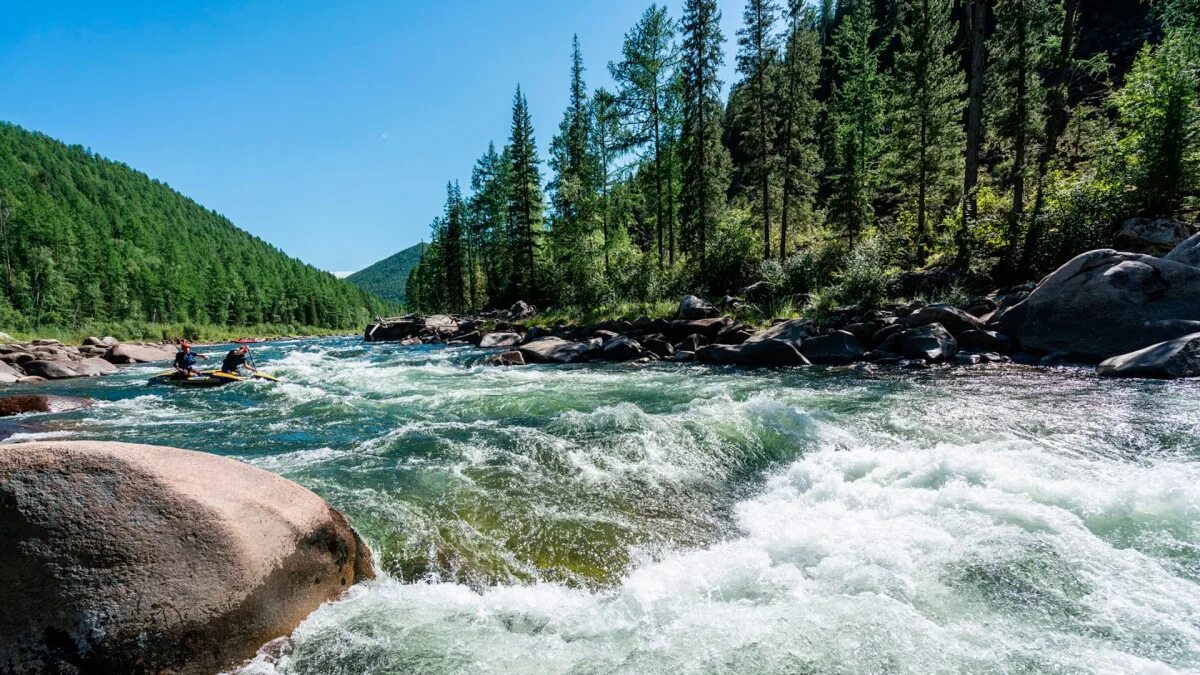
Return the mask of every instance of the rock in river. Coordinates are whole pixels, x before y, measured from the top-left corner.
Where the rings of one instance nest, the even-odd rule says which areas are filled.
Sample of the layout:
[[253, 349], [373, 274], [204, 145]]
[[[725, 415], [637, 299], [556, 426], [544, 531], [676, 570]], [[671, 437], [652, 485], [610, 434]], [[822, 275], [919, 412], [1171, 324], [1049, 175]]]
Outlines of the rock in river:
[[213, 673], [251, 657], [262, 644], [290, 632], [318, 605], [341, 595], [354, 582], [372, 577], [369, 551], [343, 517], [318, 496], [288, 480], [226, 457], [162, 447], [86, 441], [0, 445], [0, 566], [6, 573], [0, 589], [0, 672], [111, 673]]
[[29, 375], [41, 377], [48, 379], [61, 379], [112, 374], [117, 369], [108, 361], [98, 358], [88, 358], [77, 361], [57, 360], [52, 361], [40, 360], [29, 361], [22, 366], [25, 372]]
[[958, 349], [957, 341], [942, 325], [936, 323], [904, 331], [888, 338], [880, 348], [910, 359], [921, 359], [928, 362], [941, 362], [953, 359]]
[[491, 332], [483, 335], [480, 340], [478, 346], [482, 348], [510, 347], [520, 344], [522, 338], [519, 334], [511, 332]]
[[1137, 351], [1107, 359], [1099, 364], [1097, 371], [1101, 376], [1161, 378], [1169, 379], [1200, 376], [1200, 333], [1196, 333], [1146, 347]]
[[84, 398], [43, 395], [0, 396], [0, 417], [36, 412], [64, 412], [90, 406], [92, 401]]
[[1052, 273], [1024, 300], [1001, 315], [999, 321], [1004, 333], [1018, 339], [1023, 349], [1048, 353], [1058, 352], [1093, 361], [1133, 351], [1149, 345], [1200, 331], [1200, 268], [1150, 256], [1104, 249], [1081, 254]]
[[810, 361], [815, 364], [844, 365], [861, 359], [866, 350], [860, 340], [850, 332], [840, 330], [829, 334], [807, 339], [800, 345], [800, 352]]
[[118, 344], [110, 348], [103, 357], [108, 361], [115, 364], [124, 364], [143, 363], [173, 360], [177, 349], [172, 345], [152, 345]]
[[580, 360], [590, 353], [593, 348], [590, 344], [573, 342], [556, 337], [546, 337], [521, 346], [519, 350], [526, 362], [531, 363], [569, 363]]

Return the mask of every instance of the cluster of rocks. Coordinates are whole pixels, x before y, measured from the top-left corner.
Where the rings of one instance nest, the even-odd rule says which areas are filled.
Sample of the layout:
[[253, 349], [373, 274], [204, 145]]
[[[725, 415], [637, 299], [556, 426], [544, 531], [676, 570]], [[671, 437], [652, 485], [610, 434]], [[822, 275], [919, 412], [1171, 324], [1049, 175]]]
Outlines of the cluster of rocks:
[[176, 346], [168, 344], [124, 344], [111, 337], [87, 337], [80, 346], [65, 345], [58, 340], [40, 339], [26, 343], [12, 342], [0, 345], [0, 384], [33, 383], [51, 380], [112, 374], [116, 370], [115, 365], [167, 361], [174, 359]]
[[375, 324], [367, 330], [367, 340], [399, 340], [402, 344], [459, 343], [490, 349], [508, 348], [487, 357], [486, 362], [503, 366], [539, 363], [688, 361], [745, 366], [845, 365], [859, 362], [914, 368], [941, 363], [968, 365], [1013, 362], [1029, 365], [1051, 365], [1069, 362], [1096, 364], [1101, 375], [1170, 378], [1200, 375], [1200, 234], [1179, 243], [1162, 256], [1103, 249], [1081, 254], [1042, 280], [977, 296], [959, 306], [918, 302], [837, 309], [822, 319], [780, 319], [764, 330], [742, 324], [698, 296], [685, 296], [674, 319], [613, 320], [591, 325], [560, 324], [551, 328], [527, 327], [516, 321], [486, 322], [479, 317], [413, 315]]

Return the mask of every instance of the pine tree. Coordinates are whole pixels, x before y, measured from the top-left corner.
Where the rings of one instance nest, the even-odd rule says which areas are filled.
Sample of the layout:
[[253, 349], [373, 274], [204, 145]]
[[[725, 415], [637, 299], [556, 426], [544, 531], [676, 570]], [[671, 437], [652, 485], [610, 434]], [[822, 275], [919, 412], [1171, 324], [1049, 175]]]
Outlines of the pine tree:
[[963, 80], [954, 54], [949, 51], [953, 35], [951, 19], [951, 0], [902, 0], [898, 8], [899, 49], [894, 63], [890, 162], [894, 181], [901, 193], [903, 207], [915, 212], [915, 261], [919, 266], [925, 263], [933, 240], [932, 225], [939, 223], [954, 200], [954, 191], [962, 165], [959, 153], [962, 141], [961, 125]]
[[832, 193], [830, 200], [830, 219], [852, 243], [874, 219], [873, 203], [877, 192], [878, 165], [881, 149], [879, 137], [882, 127], [883, 105], [883, 78], [879, 71], [878, 52], [870, 43], [876, 28], [868, 0], [857, 0], [851, 13], [844, 18], [835, 35], [835, 87], [832, 95], [830, 120], [833, 157]]
[[540, 300], [538, 265], [540, 240], [542, 236], [544, 204], [536, 143], [527, 102], [519, 86], [514, 97], [512, 126], [508, 150], [510, 157], [510, 183], [508, 193], [508, 219], [509, 231], [507, 239], [511, 269], [510, 299], [522, 298]]
[[821, 64], [821, 34], [812, 11], [803, 0], [790, 0], [787, 20], [786, 47], [779, 74], [779, 114], [781, 121], [777, 152], [783, 181], [780, 205], [781, 209], [779, 257], [782, 262], [787, 256], [793, 216], [811, 223], [814, 200], [818, 187], [817, 178], [822, 169], [817, 137], [817, 125], [821, 106], [815, 97], [819, 83]]
[[746, 89], [745, 108], [739, 115], [745, 119], [747, 132], [743, 140], [757, 183], [757, 205], [761, 219], [764, 257], [771, 258], [771, 197], [773, 166], [776, 162], [774, 150], [778, 124], [774, 75], [778, 54], [778, 38], [773, 30], [779, 8], [770, 0], [748, 0], [743, 16], [744, 26], [738, 33], [739, 51], [737, 57], [738, 72], [743, 75]]
[[583, 77], [584, 67], [577, 37], [573, 40], [569, 102], [558, 133], [552, 141], [550, 165], [555, 175], [550, 185], [554, 217], [550, 236], [556, 268], [556, 299], [568, 305], [591, 305], [599, 298], [593, 237], [597, 204], [597, 166], [592, 150], [592, 120], [590, 106]]
[[674, 215], [668, 205], [667, 170], [670, 164], [666, 155], [668, 130], [664, 128], [667, 113], [675, 104], [670, 100], [674, 92], [671, 84], [678, 57], [674, 43], [675, 27], [664, 6], [651, 5], [624, 39], [621, 62], [609, 65], [610, 72], [618, 87], [617, 96], [626, 124], [626, 143], [629, 148], [640, 150], [652, 160], [654, 179], [654, 205], [658, 258], [661, 266], [669, 259], [673, 261], [674, 251], [665, 250], [665, 234], [673, 228]]
[[596, 163], [596, 183], [599, 190], [599, 203], [605, 275], [607, 279], [611, 274], [610, 248], [612, 243], [613, 209], [611, 194], [616, 171], [615, 164], [618, 158], [620, 145], [621, 127], [619, 104], [615, 96], [610, 92], [602, 88], [596, 90], [592, 98], [591, 112], [592, 118], [592, 136], [591, 141], [592, 153]]
[[468, 203], [468, 220], [476, 256], [476, 266], [482, 279], [478, 288], [473, 291], [473, 307], [484, 307], [490, 297], [499, 297], [508, 287], [508, 272], [511, 267], [506, 257], [508, 225], [508, 195], [510, 160], [506, 154], [497, 153], [494, 143], [489, 142], [488, 149], [473, 168], [471, 182], [471, 197]]
[[968, 242], [971, 231], [976, 226], [978, 218], [978, 207], [977, 190], [980, 152], [983, 136], [983, 106], [985, 75], [985, 41], [987, 9], [987, 0], [967, 0], [964, 15], [964, 23], [970, 57], [964, 170], [962, 220], [956, 234], [956, 264], [964, 269], [967, 265], [969, 253]]
[[727, 180], [729, 160], [727, 152], [721, 142], [722, 107], [718, 74], [723, 61], [720, 13], [714, 0], [686, 0], [682, 22], [683, 42], [681, 74], [683, 94], [683, 130], [681, 139], [682, 171], [683, 175], [681, 209], [683, 221], [691, 227], [690, 237], [693, 242], [702, 272], [706, 269], [707, 242], [721, 214]]
[[989, 50], [992, 55], [988, 89], [992, 142], [1008, 160], [1001, 166], [1005, 181], [1011, 190], [1011, 204], [1006, 232], [1005, 252], [1001, 267], [1008, 275], [1014, 271], [1024, 226], [1025, 190], [1030, 171], [1030, 154], [1040, 139], [1047, 93], [1041, 75], [1050, 53], [1049, 39], [1056, 21], [1056, 9], [1051, 0], [999, 0], [996, 9], [996, 30], [989, 42]]
[[444, 291], [445, 295], [444, 308], [453, 312], [462, 312], [468, 307], [468, 300], [466, 290], [466, 258], [464, 242], [464, 208], [460, 188], [457, 182], [447, 183], [447, 197], [444, 215], [444, 225], [442, 243], [442, 262], [445, 284]]

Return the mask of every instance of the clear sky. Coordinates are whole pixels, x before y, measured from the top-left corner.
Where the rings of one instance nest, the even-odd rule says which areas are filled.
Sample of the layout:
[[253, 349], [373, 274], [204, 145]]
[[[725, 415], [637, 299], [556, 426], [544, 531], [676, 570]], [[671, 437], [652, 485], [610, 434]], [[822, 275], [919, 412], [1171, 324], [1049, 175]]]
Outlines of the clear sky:
[[[0, 118], [94, 151], [151, 175], [295, 256], [329, 271], [353, 271], [421, 240], [441, 208], [446, 180], [458, 178], [466, 187], [472, 165], [491, 139], [500, 145], [507, 139], [513, 90], [519, 81], [529, 99], [540, 149], [544, 155], [566, 102], [571, 35], [579, 34], [590, 87], [610, 83], [605, 64], [619, 57], [622, 38], [650, 3], [644, 0], [513, 0], [458, 2], [399, 0], [271, 0], [205, 2], [174, 0], [4, 0], [0, 21]], [[726, 41], [726, 90], [732, 77], [741, 2], [721, 1]], [[683, 2], [666, 2], [676, 19]]]

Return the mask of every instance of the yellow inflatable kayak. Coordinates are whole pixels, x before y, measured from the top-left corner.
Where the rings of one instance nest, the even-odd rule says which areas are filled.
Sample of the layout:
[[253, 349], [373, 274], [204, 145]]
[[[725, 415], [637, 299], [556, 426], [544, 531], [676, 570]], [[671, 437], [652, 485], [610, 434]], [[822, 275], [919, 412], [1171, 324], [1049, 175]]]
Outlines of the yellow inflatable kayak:
[[275, 382], [280, 381], [277, 377], [264, 373], [253, 373], [247, 376], [242, 376], [217, 370], [204, 371], [199, 375], [185, 376], [177, 371], [172, 370], [161, 373], [150, 378], [148, 384], [168, 384], [180, 386], [201, 387], [211, 387], [257, 379]]

